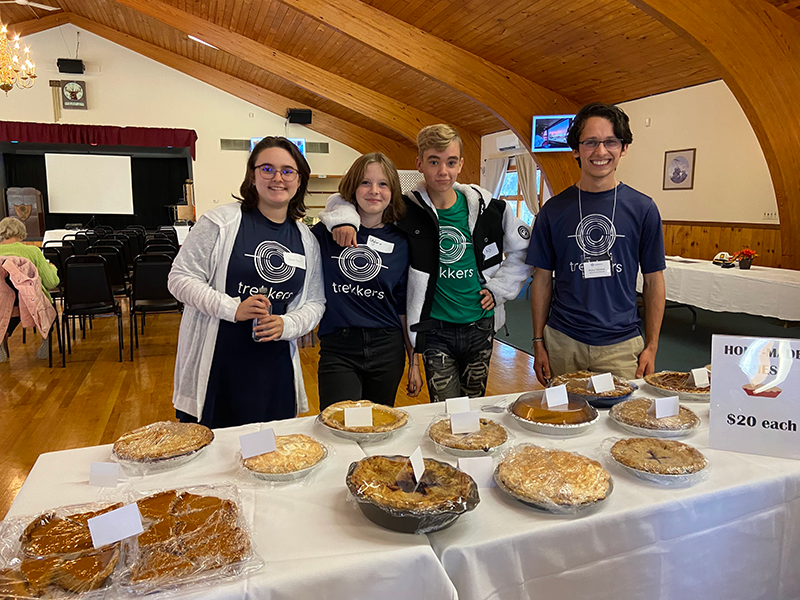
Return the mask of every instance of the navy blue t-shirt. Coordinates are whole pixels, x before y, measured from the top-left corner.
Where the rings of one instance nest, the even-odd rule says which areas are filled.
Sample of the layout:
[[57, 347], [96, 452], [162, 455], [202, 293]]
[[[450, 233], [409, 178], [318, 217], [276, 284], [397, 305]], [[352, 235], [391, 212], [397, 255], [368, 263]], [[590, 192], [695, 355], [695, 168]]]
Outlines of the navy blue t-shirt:
[[319, 240], [325, 287], [326, 309], [319, 326], [320, 336], [341, 328], [355, 327], [366, 328], [403, 328], [398, 316], [406, 314], [406, 290], [409, 255], [407, 237], [398, 228], [390, 224], [377, 228], [360, 227], [357, 236], [358, 248], [344, 248], [338, 245], [321, 222], [311, 229]]
[[[526, 261], [529, 265], [556, 272], [548, 325], [582, 343], [601, 346], [622, 342], [637, 336], [640, 322], [637, 311], [636, 282], [639, 269], [645, 274], [666, 269], [661, 218], [654, 200], [621, 183], [616, 188], [617, 198], [615, 214], [613, 209], [615, 189], [597, 193], [580, 191], [583, 221], [580, 217], [577, 186], [573, 186], [547, 201], [535, 220]], [[584, 257], [600, 258], [607, 251], [612, 256], [612, 277], [584, 279], [581, 270]]]

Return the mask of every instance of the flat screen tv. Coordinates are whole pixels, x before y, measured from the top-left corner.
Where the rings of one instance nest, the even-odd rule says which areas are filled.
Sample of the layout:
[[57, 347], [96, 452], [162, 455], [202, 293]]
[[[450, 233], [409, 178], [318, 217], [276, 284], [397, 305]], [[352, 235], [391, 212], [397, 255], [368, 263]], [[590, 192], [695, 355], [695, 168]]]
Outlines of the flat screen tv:
[[[286, 138], [291, 142], [297, 146], [300, 150], [304, 157], [306, 156], [306, 142], [305, 138]], [[250, 150], [251, 153], [255, 146], [262, 138], [250, 138]]]
[[532, 135], [534, 152], [550, 152], [569, 151], [571, 150], [567, 142], [567, 134], [576, 115], [572, 115], [551, 115], [537, 116], [533, 117]]

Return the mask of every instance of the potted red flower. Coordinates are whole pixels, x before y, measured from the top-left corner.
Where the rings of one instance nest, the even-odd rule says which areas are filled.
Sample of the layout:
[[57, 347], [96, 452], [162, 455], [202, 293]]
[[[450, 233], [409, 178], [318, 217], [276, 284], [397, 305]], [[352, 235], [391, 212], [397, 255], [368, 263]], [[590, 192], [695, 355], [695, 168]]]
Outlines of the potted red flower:
[[734, 258], [738, 261], [740, 269], [750, 269], [754, 258], [758, 256], [758, 255], [753, 249], [745, 248], [740, 251], [735, 253]]

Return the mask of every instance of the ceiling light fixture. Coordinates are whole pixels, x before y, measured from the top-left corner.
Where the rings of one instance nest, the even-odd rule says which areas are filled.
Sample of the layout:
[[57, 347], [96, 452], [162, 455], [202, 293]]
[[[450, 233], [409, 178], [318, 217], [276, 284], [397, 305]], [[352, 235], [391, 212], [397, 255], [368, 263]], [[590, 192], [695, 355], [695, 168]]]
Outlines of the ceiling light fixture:
[[9, 39], [7, 27], [0, 21], [0, 88], [7, 94], [15, 85], [23, 90], [34, 86], [36, 75], [36, 66], [30, 59], [30, 51], [29, 47], [24, 47], [24, 57], [20, 58], [20, 35], [15, 35], [13, 39]]

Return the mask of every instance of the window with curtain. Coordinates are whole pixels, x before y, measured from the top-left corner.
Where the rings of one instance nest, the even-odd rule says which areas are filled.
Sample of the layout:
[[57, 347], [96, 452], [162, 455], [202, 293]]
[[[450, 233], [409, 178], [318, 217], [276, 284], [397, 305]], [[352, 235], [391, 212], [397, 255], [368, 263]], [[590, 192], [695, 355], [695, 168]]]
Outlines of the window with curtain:
[[[509, 167], [504, 177], [500, 194], [500, 199], [505, 201], [516, 216], [528, 225], [532, 225], [534, 215], [529, 209], [518, 189], [518, 177], [516, 169], [516, 164], [512, 163]], [[541, 185], [540, 176], [540, 172], [537, 168], [536, 175], [536, 179], [537, 195]]]

